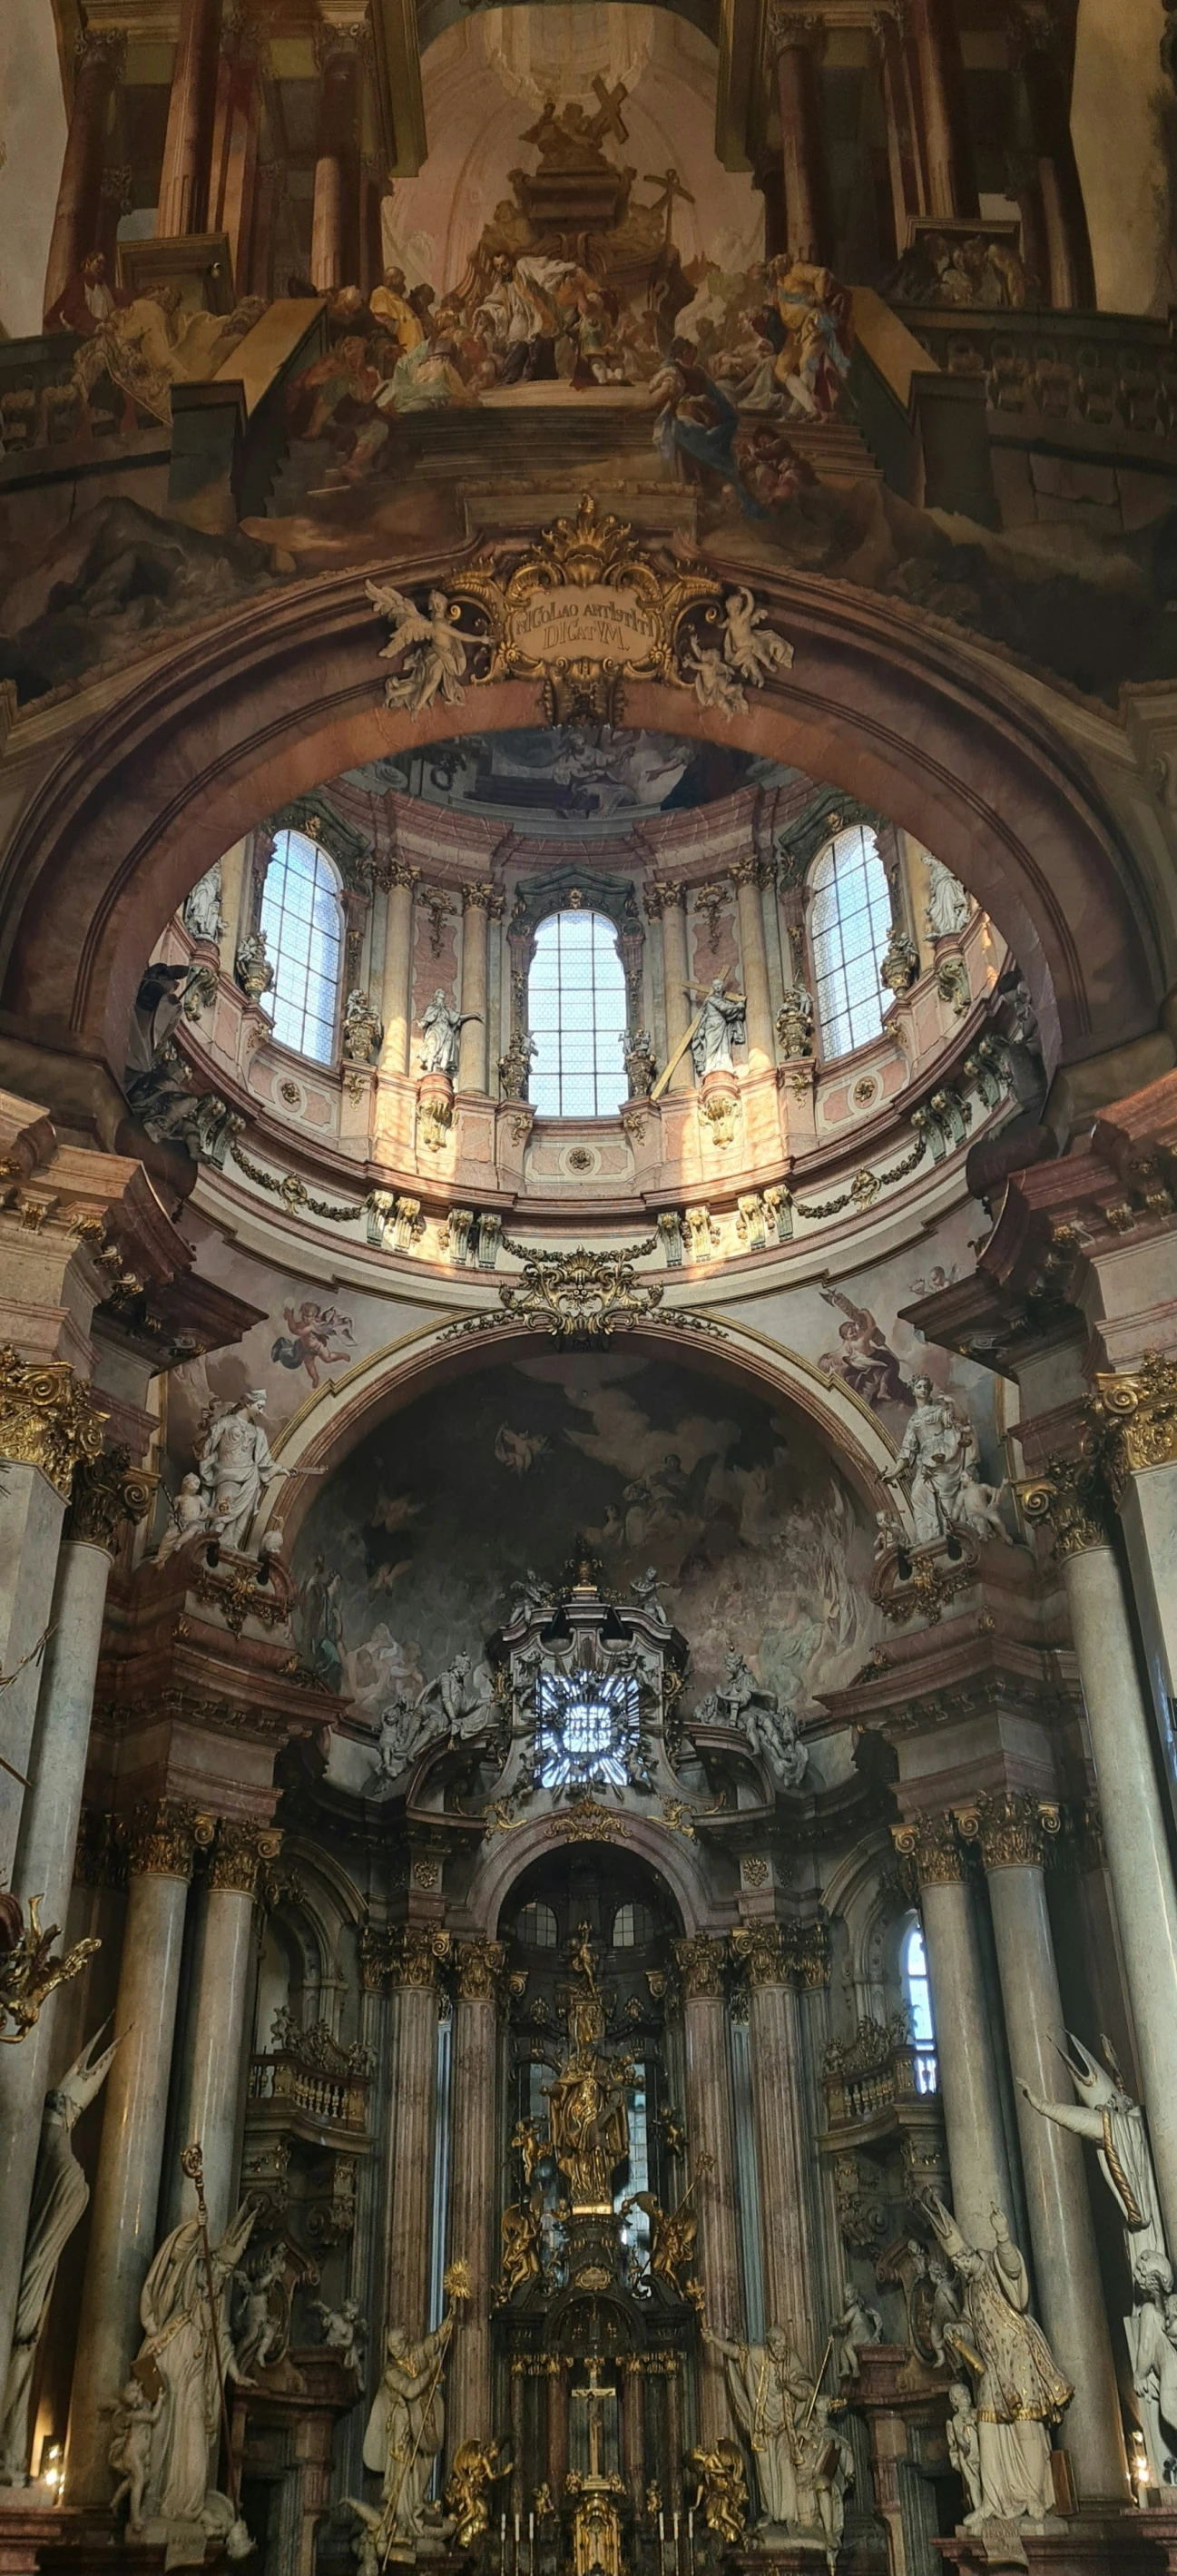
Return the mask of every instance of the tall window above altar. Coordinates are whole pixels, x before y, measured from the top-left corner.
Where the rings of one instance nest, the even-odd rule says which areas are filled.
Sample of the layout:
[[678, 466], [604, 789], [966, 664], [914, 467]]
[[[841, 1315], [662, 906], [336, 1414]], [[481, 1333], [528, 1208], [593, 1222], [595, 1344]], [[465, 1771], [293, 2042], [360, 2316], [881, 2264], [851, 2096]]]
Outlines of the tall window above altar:
[[931, 1993], [923, 1932], [919, 1923], [913, 1923], [904, 1936], [900, 1956], [900, 1966], [914, 2055], [915, 2088], [920, 2093], [934, 2092], [939, 2088]]
[[266, 1000], [277, 1042], [318, 1062], [331, 1063], [335, 1052], [343, 935], [338, 873], [327, 854], [305, 834], [289, 828], [278, 831], [264, 883], [260, 920], [274, 981]]
[[536, 1048], [529, 1077], [529, 1095], [538, 1115], [565, 1119], [615, 1116], [629, 1093], [622, 1045], [627, 1025], [626, 985], [612, 923], [601, 914], [572, 909], [547, 916], [536, 932], [528, 994], [528, 1030]]
[[884, 993], [879, 976], [891, 933], [891, 908], [888, 884], [872, 830], [857, 823], [840, 832], [817, 861], [810, 880], [811, 902], [808, 927], [815, 985], [814, 1001], [824, 1057], [838, 1057], [870, 1042], [881, 1033]]

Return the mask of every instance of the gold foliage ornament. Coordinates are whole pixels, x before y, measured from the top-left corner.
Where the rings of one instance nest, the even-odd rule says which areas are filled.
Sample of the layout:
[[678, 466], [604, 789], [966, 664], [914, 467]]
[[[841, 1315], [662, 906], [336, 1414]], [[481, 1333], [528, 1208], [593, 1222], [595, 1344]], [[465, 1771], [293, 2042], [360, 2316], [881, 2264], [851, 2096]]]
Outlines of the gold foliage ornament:
[[39, 1897], [28, 1898], [27, 1917], [18, 1900], [6, 1891], [0, 1894], [0, 2044], [17, 2045], [37, 2022], [42, 2005], [56, 1988], [76, 1975], [101, 1946], [99, 1939], [90, 1935], [56, 1958], [49, 1954], [60, 1930], [55, 1924], [43, 1930], [39, 1917]]
[[[420, 612], [405, 595], [369, 582], [372, 608], [394, 625], [382, 658], [399, 660], [403, 667], [386, 685], [387, 704], [417, 715], [439, 695], [453, 702], [465, 697], [465, 681], [477, 686], [508, 678], [540, 680], [547, 723], [617, 725], [622, 719], [625, 680], [653, 680], [691, 691], [726, 718], [746, 707], [743, 684], [761, 686], [769, 671], [789, 666], [793, 649], [772, 632], [749, 590], [726, 596], [714, 575], [677, 566], [664, 569], [634, 540], [631, 526], [610, 515], [599, 516], [593, 496], [584, 494], [575, 519], [561, 518], [514, 561], [501, 549], [453, 572]], [[474, 631], [461, 622], [467, 609], [474, 615]]]

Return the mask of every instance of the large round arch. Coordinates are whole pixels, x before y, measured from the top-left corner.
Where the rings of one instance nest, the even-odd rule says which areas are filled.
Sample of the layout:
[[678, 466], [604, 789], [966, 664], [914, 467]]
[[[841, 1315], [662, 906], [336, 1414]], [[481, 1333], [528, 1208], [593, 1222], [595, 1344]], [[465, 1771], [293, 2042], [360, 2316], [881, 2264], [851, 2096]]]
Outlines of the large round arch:
[[[113, 1119], [131, 1001], [150, 944], [197, 878], [239, 836], [298, 792], [407, 743], [535, 723], [538, 688], [514, 681], [469, 691], [464, 709], [434, 708], [417, 721], [384, 709], [376, 627], [361, 571], [296, 585], [225, 620], [133, 676], [71, 744], [32, 798], [13, 836], [0, 886], [4, 944], [0, 990], [11, 1072], [29, 1080], [37, 1049], [81, 1061], [108, 1086]], [[727, 724], [682, 688], [631, 686], [624, 719], [635, 726], [708, 737], [788, 762], [860, 796], [933, 847], [990, 913], [1017, 956], [1036, 1003], [1048, 1065], [1075, 1062], [1155, 1028], [1174, 947], [1174, 924], [1156, 920], [1131, 853], [1090, 772], [993, 655], [927, 631], [911, 613], [839, 583], [789, 574], [757, 576], [759, 593], [794, 646], [794, 661]], [[445, 577], [446, 565], [421, 560], [387, 566], [384, 576], [402, 586]]]

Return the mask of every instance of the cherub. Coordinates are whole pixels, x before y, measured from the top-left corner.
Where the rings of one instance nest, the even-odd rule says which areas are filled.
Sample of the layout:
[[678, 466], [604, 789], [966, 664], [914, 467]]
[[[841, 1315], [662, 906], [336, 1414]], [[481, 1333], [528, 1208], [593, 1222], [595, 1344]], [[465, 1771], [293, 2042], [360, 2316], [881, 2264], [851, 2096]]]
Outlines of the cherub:
[[153, 2430], [160, 2417], [164, 2401], [163, 2389], [151, 2404], [139, 2379], [132, 2375], [123, 2386], [118, 2406], [114, 2409], [114, 2434], [107, 2453], [109, 2467], [120, 2476], [111, 2504], [112, 2514], [126, 2500], [128, 2508], [128, 2531], [139, 2534], [143, 2528], [143, 2503], [149, 2470]]
[[794, 647], [767, 627], [768, 611], [755, 605], [752, 591], [744, 586], [725, 597], [724, 660], [744, 681], [760, 686], [768, 672], [790, 667], [794, 658]]
[[717, 651], [701, 648], [696, 637], [692, 635], [682, 659], [682, 671], [688, 685], [692, 685], [700, 706], [716, 708], [725, 721], [730, 721], [733, 716], [747, 711], [747, 701], [736, 670], [728, 665]]
[[430, 590], [427, 613], [420, 611], [407, 596], [391, 586], [367, 582], [365, 590], [376, 612], [392, 621], [393, 631], [379, 658], [393, 661], [404, 657], [401, 672], [386, 679], [385, 696], [387, 706], [418, 715], [439, 695], [448, 704], [460, 704], [465, 697], [466, 644], [456, 630], [451, 604], [442, 590]]

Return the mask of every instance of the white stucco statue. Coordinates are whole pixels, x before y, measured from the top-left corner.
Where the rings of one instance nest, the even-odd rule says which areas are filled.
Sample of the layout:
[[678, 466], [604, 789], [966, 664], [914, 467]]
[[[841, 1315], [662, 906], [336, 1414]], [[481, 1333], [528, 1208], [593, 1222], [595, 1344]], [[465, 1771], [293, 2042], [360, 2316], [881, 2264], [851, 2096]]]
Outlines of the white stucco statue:
[[190, 1539], [199, 1535], [208, 1526], [209, 1498], [202, 1491], [200, 1476], [194, 1472], [187, 1472], [181, 1479], [180, 1488], [171, 1505], [171, 1518], [160, 1541], [156, 1557], [157, 1563], [163, 1563]]
[[702, 1001], [690, 1042], [690, 1052], [698, 1080], [714, 1070], [733, 1070], [733, 1045], [744, 1041], [746, 1030], [744, 997], [726, 992], [722, 978], [716, 978], [701, 998], [693, 987], [687, 989], [689, 996]]
[[443, 989], [438, 988], [422, 1016], [421, 1026], [423, 1033], [419, 1060], [422, 1073], [440, 1073], [452, 1078], [457, 1073], [461, 1030], [467, 1021], [482, 1015], [457, 1012], [448, 1002]]
[[933, 940], [958, 934], [966, 927], [972, 910], [971, 899], [959, 881], [942, 862], [929, 853], [926, 857], [927, 898], [925, 909], [926, 928]]
[[860, 2347], [879, 2343], [882, 2339], [882, 2321], [880, 2313], [864, 2304], [853, 2284], [847, 2281], [844, 2285], [844, 2309], [833, 2322], [830, 2329], [835, 2371], [840, 2382], [855, 2377], [858, 2371], [858, 2355]]
[[221, 909], [222, 897], [222, 883], [221, 864], [219, 859], [197, 882], [185, 900], [182, 915], [184, 926], [194, 938], [211, 942], [219, 942], [226, 928]]
[[991, 1534], [1010, 1542], [996, 1506], [999, 1490], [978, 1477], [978, 1440], [968, 1416], [952, 1396], [937, 1389], [929, 1376], [921, 1375], [912, 1382], [915, 1405], [894, 1468], [884, 1472], [886, 1481], [895, 1482], [905, 1471], [909, 1476], [917, 1545], [933, 1543], [954, 1528], [964, 1529], [981, 1538]]
[[438, 2541], [451, 2526], [427, 2503], [434, 2464], [444, 2445], [445, 2421], [442, 2376], [452, 2322], [448, 2317], [434, 2333], [414, 2344], [401, 2326], [388, 2333], [385, 2365], [368, 2420], [363, 2443], [364, 2466], [381, 2478], [381, 2538], [385, 2557], [414, 2558], [422, 2541]]
[[427, 1731], [424, 1713], [436, 1704], [456, 1741], [472, 1741], [497, 1722], [498, 1714], [489, 1668], [485, 1663], [474, 1664], [469, 1653], [459, 1651], [442, 1673], [426, 1684], [415, 1703], [421, 1735]]
[[206, 1498], [209, 1534], [231, 1548], [240, 1547], [266, 1487], [285, 1471], [274, 1462], [261, 1421], [266, 1402], [265, 1390], [254, 1389], [219, 1413], [207, 1426], [197, 1460], [201, 1489]]
[[799, 2520], [798, 2475], [798, 2432], [812, 2395], [812, 2379], [783, 2329], [769, 2327], [764, 2344], [740, 2344], [713, 2334], [704, 2323], [704, 2341], [723, 2358], [731, 2406], [752, 2450], [763, 2510], [762, 2525], [797, 2529]]
[[225, 2540], [233, 2556], [250, 2545], [229, 2498], [209, 2485], [211, 2451], [220, 2429], [223, 2380], [251, 2384], [241, 2368], [231, 2331], [230, 2304], [235, 2278], [258, 2212], [243, 2204], [207, 2261], [200, 2220], [185, 2220], [166, 2237], [149, 2268], [139, 2303], [144, 2336], [136, 2362], [137, 2375], [148, 2384], [157, 2379], [162, 2393], [158, 2419], [153, 2425], [141, 2507], [144, 2527], [163, 2526], [168, 2532], [172, 2563], [182, 2563], [185, 2543], [194, 2551], [198, 2532]]
[[974, 2530], [990, 2520], [1042, 2522], [1055, 2511], [1049, 2426], [1060, 2419], [1074, 2391], [1058, 2369], [1041, 2329], [1029, 2315], [1029, 2280], [1023, 2257], [1010, 2239], [1007, 2219], [995, 2203], [991, 2210], [994, 2243], [987, 2251], [970, 2244], [942, 2202], [930, 2194], [925, 2205], [932, 2225], [956, 2271], [961, 2290], [961, 2324], [946, 2329], [945, 2340], [973, 2374], [978, 2437], [981, 2503], [966, 2519]]
[[967, 2384], [958, 2380], [950, 2384], [949, 2395], [950, 2412], [946, 2424], [946, 2444], [950, 2463], [960, 2477], [965, 2491], [967, 2509], [970, 2519], [982, 2513], [982, 2493], [979, 2438], [976, 2413]]
[[1124, 2229], [1125, 2252], [1136, 2292], [1132, 2311], [1125, 2319], [1125, 2332], [1137, 2394], [1141, 2397], [1146, 2445], [1155, 2484], [1171, 2483], [1165, 2471], [1177, 2448], [1177, 2392], [1177, 2350], [1169, 2351], [1163, 2321], [1158, 2339], [1157, 2322], [1173, 2286], [1156, 2181], [1143, 2108], [1127, 2093], [1107, 2039], [1102, 2044], [1108, 2068], [1101, 2067], [1082, 2044], [1068, 2033], [1074, 2056], [1066, 2061], [1080, 2101], [1068, 2103], [1047, 2102], [1020, 2078], [1018, 2087], [1036, 2112], [1095, 2145], [1100, 2171], [1116, 2203]]
[[835, 2412], [842, 2402], [814, 2391], [797, 2434], [797, 2489], [799, 2529], [819, 2532], [825, 2548], [829, 2576], [833, 2576], [844, 2529], [846, 2487], [854, 2482], [854, 2455]]
[[79, 2116], [101, 2089], [116, 2051], [117, 2040], [95, 2059], [96, 2034], [44, 2101], [40, 2141], [28, 2221], [9, 2364], [4, 2387], [3, 2422], [0, 2432], [0, 2484], [22, 2486], [26, 2483], [30, 2448], [29, 2408], [37, 2344], [63, 2250], [86, 2209], [90, 2195], [89, 2181], [73, 2150], [72, 2133]]

